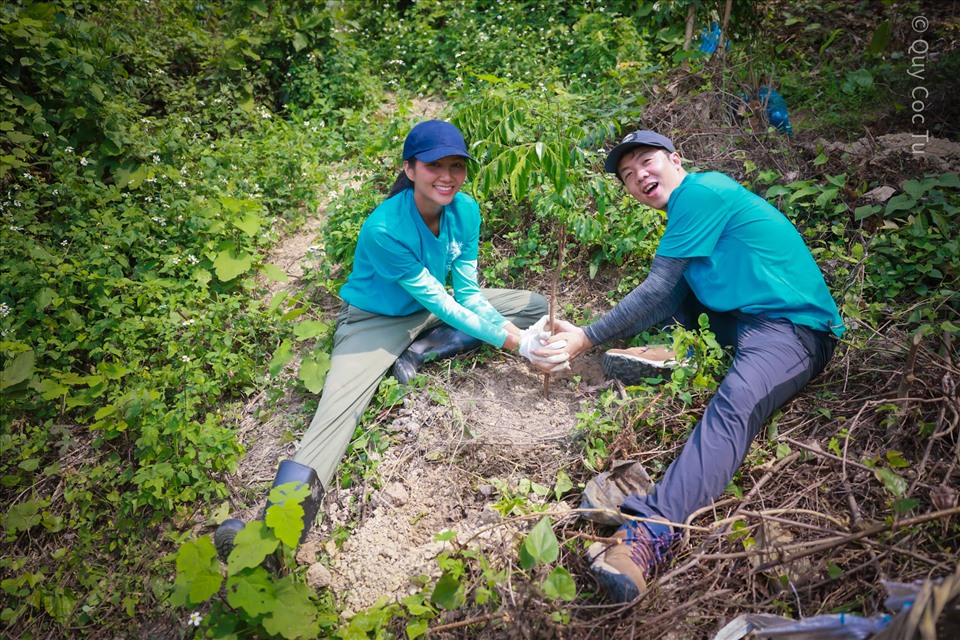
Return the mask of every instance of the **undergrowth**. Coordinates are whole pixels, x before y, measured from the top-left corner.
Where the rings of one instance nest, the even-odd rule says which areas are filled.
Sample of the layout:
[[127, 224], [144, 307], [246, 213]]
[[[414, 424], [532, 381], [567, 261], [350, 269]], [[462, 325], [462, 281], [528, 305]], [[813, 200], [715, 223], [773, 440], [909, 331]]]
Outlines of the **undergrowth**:
[[[851, 408], [842, 402], [852, 389], [888, 389], [904, 361], [929, 363], [945, 381], [956, 368], [959, 184], [955, 171], [916, 170], [882, 203], [865, 198], [878, 183], [866, 170], [827, 171], [841, 164], [816, 137], [859, 138], [864, 112], [913, 108], [901, 88], [915, 59], [903, 54], [916, 39], [904, 17], [921, 5], [882, 3], [882, 16], [844, 3], [738, 3], [728, 31], [732, 46], [715, 57], [683, 44], [688, 6], [697, 8], [697, 29], [720, 17], [721, 3], [559, 2], [539, 7], [517, 2], [279, 3], [224, 1], [202, 3], [68, 0], [58, 3], [10, 2], [0, 12], [4, 65], [0, 110], [0, 489], [5, 550], [0, 560], [3, 632], [13, 637], [116, 637], [140, 625], [198, 637], [420, 637], [433, 627], [472, 616], [501, 624], [522, 619], [547, 635], [590, 622], [595, 595], [573, 541], [580, 532], [523, 497], [542, 490], [558, 501], [575, 494], [575, 483], [618, 457], [642, 456], [652, 439], [678, 447], [722, 374], [725, 359], [704, 329], [671, 337], [697, 364], [619, 395], [609, 390], [584, 403], [573, 440], [581, 463], [549, 486], [499, 487], [501, 513], [537, 519], [507, 565], [468, 548], [454, 548], [437, 559], [442, 575], [408, 598], [340, 619], [335, 594], [308, 587], [290, 549], [299, 533], [283, 518], [265, 520], [243, 563], [222, 567], [202, 526], [228, 494], [224, 480], [245, 453], [235, 434], [245, 401], [263, 391], [274, 403], [286, 392], [318, 394], [327, 368], [332, 325], [316, 302], [335, 293], [349, 271], [357, 230], [396, 175], [396, 149], [414, 120], [411, 101], [426, 96], [446, 99], [444, 115], [462, 128], [478, 162], [468, 187], [481, 202], [484, 218], [480, 264], [490, 286], [529, 286], [559, 275], [611, 283], [597, 297], [614, 302], [641, 281], [663, 227], [663, 214], [635, 204], [602, 169], [603, 154], [625, 129], [662, 125], [703, 168], [722, 168], [778, 206], [805, 234], [850, 327], [838, 366], [804, 406], [775, 421], [729, 493], [743, 498], [754, 475], [801, 451], [779, 435], [802, 422], [841, 459], [850, 448], [878, 482], [863, 508], [876, 523], [918, 514], [930, 501], [916, 492], [917, 482], [950, 484], [950, 470], [927, 461], [941, 449], [949, 396], [932, 373], [912, 370], [901, 395]], [[442, 390], [402, 391], [387, 383], [360, 426], [340, 477], [342, 486], [376, 477], [376, 459], [390, 438], [376, 428], [406, 393], [426, 391], [442, 404]], [[265, 258], [279, 240], [316, 214], [322, 200], [328, 225], [306, 261], [304, 290], [272, 292], [288, 276]], [[743, 106], [743, 95], [772, 81], [798, 116], [792, 141]], [[826, 572], [830, 580], [857, 571], [857, 559], [834, 557]], [[803, 468], [779, 482], [790, 490], [817, 481]], [[277, 548], [285, 569], [276, 577], [259, 566]], [[948, 56], [956, 55], [936, 23], [927, 36]], [[944, 523], [945, 550], [956, 549], [956, 526]], [[670, 459], [650, 455], [643, 460], [656, 476]], [[340, 188], [344, 175], [364, 175], [364, 187]], [[561, 301], [576, 322], [588, 314], [570, 301]], [[885, 429], [856, 441], [866, 422]], [[932, 537], [931, 525], [917, 526], [916, 537]], [[799, 614], [786, 596], [775, 606]]]

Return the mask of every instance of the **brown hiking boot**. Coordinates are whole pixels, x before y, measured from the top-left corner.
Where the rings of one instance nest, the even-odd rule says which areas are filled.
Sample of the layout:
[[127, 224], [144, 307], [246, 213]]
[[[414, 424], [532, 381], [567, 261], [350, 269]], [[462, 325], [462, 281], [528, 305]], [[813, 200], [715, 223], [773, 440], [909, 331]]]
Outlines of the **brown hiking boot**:
[[612, 542], [594, 542], [587, 551], [592, 571], [611, 600], [620, 603], [630, 602], [646, 592], [648, 584], [660, 565], [669, 562], [674, 535], [669, 525], [658, 523], [643, 523], [628, 519], [611, 538]]

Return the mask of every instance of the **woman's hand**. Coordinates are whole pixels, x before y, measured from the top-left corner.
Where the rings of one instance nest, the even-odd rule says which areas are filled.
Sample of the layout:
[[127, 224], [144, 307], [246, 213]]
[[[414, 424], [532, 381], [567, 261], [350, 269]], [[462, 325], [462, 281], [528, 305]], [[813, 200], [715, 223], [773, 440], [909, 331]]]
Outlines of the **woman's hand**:
[[508, 350], [515, 350], [519, 348], [521, 341], [521, 337], [517, 334], [509, 333], [502, 346], [503, 349]]

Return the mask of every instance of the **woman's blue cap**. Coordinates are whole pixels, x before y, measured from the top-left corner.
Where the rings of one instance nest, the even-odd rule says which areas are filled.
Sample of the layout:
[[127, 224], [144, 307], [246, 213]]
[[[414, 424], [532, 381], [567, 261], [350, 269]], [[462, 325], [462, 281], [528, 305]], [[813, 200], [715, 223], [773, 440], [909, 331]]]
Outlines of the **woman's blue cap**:
[[414, 158], [423, 162], [431, 162], [447, 156], [461, 156], [473, 160], [469, 153], [464, 139], [458, 128], [450, 123], [438, 120], [428, 120], [415, 125], [410, 131], [405, 140], [403, 150], [403, 160]]

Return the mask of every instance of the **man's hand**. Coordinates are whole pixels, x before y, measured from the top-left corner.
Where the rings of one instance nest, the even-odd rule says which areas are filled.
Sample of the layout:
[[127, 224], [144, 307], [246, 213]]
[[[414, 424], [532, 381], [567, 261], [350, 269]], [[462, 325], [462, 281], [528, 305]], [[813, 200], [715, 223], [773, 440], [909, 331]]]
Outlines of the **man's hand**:
[[568, 356], [567, 363], [581, 354], [593, 345], [582, 329], [566, 321], [556, 320], [555, 327], [561, 332], [555, 333], [546, 340], [543, 348], [533, 350], [532, 355], [540, 357], [551, 355], [556, 355], [556, 349], [562, 348]]

